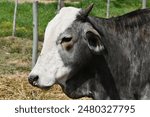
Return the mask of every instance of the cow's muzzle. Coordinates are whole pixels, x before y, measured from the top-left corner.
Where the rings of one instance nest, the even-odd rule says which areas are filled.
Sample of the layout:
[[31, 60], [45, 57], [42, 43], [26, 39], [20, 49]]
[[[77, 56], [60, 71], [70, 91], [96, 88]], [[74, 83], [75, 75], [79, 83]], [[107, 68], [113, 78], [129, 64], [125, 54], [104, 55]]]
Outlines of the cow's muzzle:
[[28, 78], [29, 83], [33, 86], [40, 88], [44, 90], [49, 90], [51, 86], [40, 86], [39, 83], [39, 76], [37, 75], [30, 75]]

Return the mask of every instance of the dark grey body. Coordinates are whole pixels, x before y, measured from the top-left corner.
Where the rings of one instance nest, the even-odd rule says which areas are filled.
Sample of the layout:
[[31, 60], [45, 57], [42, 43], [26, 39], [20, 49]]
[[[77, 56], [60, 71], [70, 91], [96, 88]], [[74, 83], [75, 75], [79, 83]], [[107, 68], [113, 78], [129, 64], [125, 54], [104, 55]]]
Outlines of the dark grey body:
[[91, 17], [89, 19], [90, 22], [94, 27], [100, 34], [102, 36], [101, 40], [105, 46], [105, 48], [107, 52], [104, 56], [107, 63], [114, 78], [115, 83], [121, 99], [150, 99], [150, 67], [150, 12], [149, 8], [144, 10], [140, 10], [132, 12], [123, 16], [108, 19], [103, 19]]

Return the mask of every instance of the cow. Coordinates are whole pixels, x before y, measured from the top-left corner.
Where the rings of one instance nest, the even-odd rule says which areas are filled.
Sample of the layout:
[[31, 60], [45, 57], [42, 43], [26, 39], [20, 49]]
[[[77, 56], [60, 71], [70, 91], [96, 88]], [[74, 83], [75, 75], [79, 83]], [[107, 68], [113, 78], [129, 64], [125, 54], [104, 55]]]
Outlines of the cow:
[[50, 87], [55, 84], [60, 84], [62, 88], [67, 95], [72, 98], [79, 98], [85, 96], [91, 97], [94, 99], [150, 99], [150, 41], [150, 9], [137, 10], [126, 14], [121, 16], [109, 18], [108, 19], [99, 17], [89, 16], [89, 14], [93, 8], [93, 4], [84, 10], [79, 8], [69, 7], [63, 7], [60, 11], [48, 24], [45, 32], [43, 48], [35, 66], [30, 73], [28, 79], [30, 83], [34, 86], [46, 89]]

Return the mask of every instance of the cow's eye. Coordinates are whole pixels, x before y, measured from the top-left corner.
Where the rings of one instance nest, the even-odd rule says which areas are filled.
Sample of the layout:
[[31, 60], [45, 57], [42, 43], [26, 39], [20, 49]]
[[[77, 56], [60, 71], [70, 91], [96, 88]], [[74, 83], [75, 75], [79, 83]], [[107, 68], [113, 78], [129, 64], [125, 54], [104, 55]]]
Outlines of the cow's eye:
[[66, 37], [62, 38], [61, 44], [64, 49], [68, 51], [71, 50], [72, 46], [73, 48], [73, 42], [71, 37]]
[[61, 44], [64, 43], [70, 42], [72, 39], [72, 37], [64, 37], [63, 39], [62, 37]]

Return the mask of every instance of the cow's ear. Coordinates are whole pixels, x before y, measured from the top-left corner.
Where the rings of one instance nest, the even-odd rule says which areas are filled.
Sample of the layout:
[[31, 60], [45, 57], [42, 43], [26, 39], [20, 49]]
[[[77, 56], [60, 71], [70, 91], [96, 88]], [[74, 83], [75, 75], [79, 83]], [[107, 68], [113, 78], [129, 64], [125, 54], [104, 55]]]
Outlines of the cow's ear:
[[87, 43], [89, 48], [92, 52], [96, 54], [100, 54], [104, 49], [104, 45], [101, 43], [100, 39], [100, 35], [97, 34], [91, 31], [87, 31], [86, 34], [86, 39], [85, 39]]

